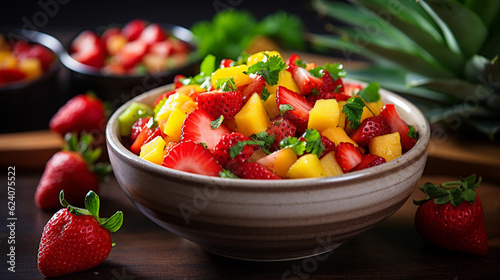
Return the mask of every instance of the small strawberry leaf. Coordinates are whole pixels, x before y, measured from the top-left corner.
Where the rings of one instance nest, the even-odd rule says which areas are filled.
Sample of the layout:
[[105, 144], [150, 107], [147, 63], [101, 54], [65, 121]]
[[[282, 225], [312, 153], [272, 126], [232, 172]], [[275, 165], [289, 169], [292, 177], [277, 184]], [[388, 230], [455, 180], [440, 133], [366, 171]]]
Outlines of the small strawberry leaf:
[[101, 219], [100, 225], [105, 228], [109, 230], [111, 232], [115, 232], [119, 230], [123, 223], [123, 213], [122, 211], [118, 211], [109, 218], [105, 218]]
[[59, 198], [61, 205], [65, 208], [67, 208], [68, 212], [69, 212], [75, 215], [91, 215], [89, 211], [86, 209], [77, 207], [70, 205], [64, 198], [64, 194], [62, 189], [59, 194]]
[[86, 196], [84, 201], [85, 207], [92, 216], [99, 222], [100, 222], [99, 216], [100, 200], [96, 193], [92, 191], [89, 191]]
[[449, 202], [452, 206], [457, 206], [466, 201], [473, 204], [476, 200], [476, 196], [475, 189], [478, 187], [482, 180], [480, 176], [476, 182], [476, 175], [474, 174], [470, 176], [465, 178], [460, 177], [461, 181], [453, 181], [445, 182], [438, 186], [432, 183], [427, 182], [419, 188], [428, 196], [423, 200], [418, 201], [416, 200], [412, 201], [417, 205], [421, 205], [429, 200], [433, 200], [437, 204], [444, 204]]

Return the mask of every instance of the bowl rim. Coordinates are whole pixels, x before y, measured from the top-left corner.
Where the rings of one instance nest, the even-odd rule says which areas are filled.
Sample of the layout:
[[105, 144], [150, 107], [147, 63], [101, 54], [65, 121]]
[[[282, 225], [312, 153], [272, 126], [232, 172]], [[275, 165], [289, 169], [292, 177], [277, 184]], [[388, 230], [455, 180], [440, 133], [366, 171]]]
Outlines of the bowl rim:
[[59, 56], [63, 48], [61, 43], [56, 38], [49, 34], [37, 31], [27, 29], [9, 28], [0, 28], [0, 34], [4, 34], [7, 38], [8, 41], [18, 39], [24, 40], [28, 42], [38, 44], [45, 47], [51, 51], [54, 55], [54, 59], [51, 64], [49, 68], [40, 76], [35, 79], [27, 81], [20, 81], [12, 82], [4, 86], [0, 86], [0, 92], [5, 92], [19, 90], [36, 84], [46, 79], [52, 75], [60, 69], [59, 60]]
[[[111, 79], [132, 79], [143, 78], [144, 76], [159, 77], [170, 75], [175, 71], [178, 71], [186, 68], [197, 62], [197, 58], [193, 55], [196, 51], [196, 46], [192, 32], [187, 28], [177, 25], [166, 23], [157, 23], [165, 29], [166, 29], [175, 37], [189, 45], [191, 53], [189, 55], [188, 61], [185, 65], [165, 71], [154, 73], [146, 73], [143, 75], [125, 75], [103, 74], [100, 70], [88, 65], [86, 65], [75, 60], [70, 54], [68, 50], [70, 48], [63, 48], [59, 55], [62, 65], [71, 71], [77, 73], [89, 76]], [[68, 45], [82, 32], [88, 29], [79, 32], [69, 41]]]
[[[340, 186], [355, 183], [360, 183], [385, 174], [389, 176], [399, 170], [407, 167], [418, 160], [422, 157], [427, 157], [427, 148], [430, 138], [430, 125], [422, 112], [413, 103], [397, 94], [381, 88], [380, 91], [382, 97], [386, 102], [395, 104], [397, 109], [401, 108], [406, 111], [410, 112], [415, 116], [414, 121], [409, 124], [422, 123], [418, 129], [419, 138], [414, 146], [408, 151], [398, 158], [380, 165], [361, 170], [334, 176], [314, 178], [271, 180], [256, 179], [248, 180], [236, 178], [225, 178], [202, 175], [167, 168], [142, 159], [124, 146], [120, 140], [118, 124], [118, 116], [133, 102], [153, 96], [158, 95], [172, 88], [172, 84], [168, 84], [148, 91], [126, 102], [115, 111], [109, 119], [106, 128], [106, 141], [108, 149], [108, 154], [113, 154], [133, 167], [153, 175], [165, 178], [175, 178], [189, 183], [208, 184], [213, 184], [221, 186], [227, 189], [235, 188], [239, 190], [256, 190], [260, 191], [265, 190], [272, 191], [274, 188], [298, 190], [306, 186], [309, 188], [313, 186], [322, 188], [323, 187]], [[343, 79], [345, 82], [358, 83], [366, 86], [367, 83], [351, 79]]]

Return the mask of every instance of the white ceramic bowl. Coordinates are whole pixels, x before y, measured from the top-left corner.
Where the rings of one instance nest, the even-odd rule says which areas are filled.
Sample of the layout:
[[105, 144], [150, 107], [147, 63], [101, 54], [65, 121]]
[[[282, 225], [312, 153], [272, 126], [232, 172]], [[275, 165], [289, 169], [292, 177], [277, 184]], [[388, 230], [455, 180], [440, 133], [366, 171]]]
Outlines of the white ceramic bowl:
[[[142, 213], [165, 229], [194, 242], [214, 253], [234, 258], [252, 260], [287, 260], [307, 257], [330, 251], [359, 234], [371, 228], [397, 211], [411, 194], [425, 167], [430, 131], [428, 123], [419, 109], [409, 102], [396, 94], [380, 90], [384, 103], [393, 103], [404, 120], [419, 131], [420, 136], [415, 146], [399, 158], [375, 167], [338, 176], [308, 179], [280, 180], [251, 180], [210, 177], [169, 169], [141, 159], [126, 148], [121, 142], [117, 117], [130, 103], [125, 104], [116, 111], [109, 120], [106, 131], [108, 152], [115, 175], [122, 189]], [[166, 86], [149, 91], [129, 101], [151, 104], [156, 97], [172, 86]]]

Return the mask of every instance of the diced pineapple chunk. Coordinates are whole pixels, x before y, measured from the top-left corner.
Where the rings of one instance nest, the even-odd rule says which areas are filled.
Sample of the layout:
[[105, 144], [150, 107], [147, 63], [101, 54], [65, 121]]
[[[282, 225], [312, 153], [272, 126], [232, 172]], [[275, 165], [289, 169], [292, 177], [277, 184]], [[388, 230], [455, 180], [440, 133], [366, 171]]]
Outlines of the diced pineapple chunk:
[[276, 174], [281, 177], [285, 177], [289, 169], [297, 160], [297, 154], [290, 148], [285, 148], [287, 149], [282, 149], [274, 152], [256, 161], [260, 164], [271, 170]]
[[157, 136], [157, 137], [142, 146], [140, 152], [139, 156], [144, 159], [154, 163], [157, 164], [161, 165], [163, 161], [164, 154], [166, 145], [166, 143], [161, 136]]
[[286, 177], [293, 179], [306, 178], [322, 177], [327, 176], [327, 173], [322, 166], [320, 160], [316, 154], [305, 154], [298, 159], [289, 169], [286, 174]]
[[345, 130], [339, 127], [332, 127], [322, 131], [321, 135], [322, 135], [327, 138], [331, 141], [335, 143], [336, 147], [337, 146], [342, 142], [347, 142], [351, 143], [357, 147], [358, 145], [355, 141], [350, 138], [345, 131]]
[[394, 133], [377, 136], [373, 138], [369, 141], [369, 151], [373, 154], [382, 157], [387, 161], [390, 161], [402, 155], [402, 147], [399, 132], [394, 132]]
[[265, 108], [264, 103], [259, 94], [254, 93], [247, 102], [235, 116], [234, 118], [236, 123], [236, 131], [248, 137], [253, 134], [266, 131], [269, 125], [270, 119]]
[[244, 72], [248, 71], [248, 66], [244, 64], [243, 65], [221, 68], [217, 69], [212, 75], [211, 79], [213, 86], [215, 86], [217, 81], [220, 79], [234, 78], [233, 79], [237, 87], [243, 86], [248, 84], [253, 80], [249, 77], [250, 76], [244, 73]]
[[317, 100], [314, 106], [310, 111], [308, 125], [308, 129], [315, 129], [321, 132], [326, 129], [333, 127], [337, 127], [339, 120], [340, 110], [337, 101], [334, 99], [321, 99]]
[[34, 79], [41, 76], [43, 73], [41, 62], [38, 58], [28, 58], [21, 60], [19, 63], [19, 70], [25, 74], [27, 79]]
[[270, 94], [270, 95], [267, 99], [264, 104], [266, 110], [270, 118], [271, 119], [272, 119], [280, 114], [279, 108], [276, 102], [276, 98], [277, 96], [275, 92], [274, 94]]
[[324, 155], [320, 160], [320, 162], [328, 177], [329, 176], [334, 176], [344, 174], [343, 170], [342, 169], [338, 163], [335, 157], [335, 153], [336, 152], [332, 151]]
[[247, 58], [247, 65], [250, 66], [258, 62], [263, 61], [267, 61], [266, 54], [270, 57], [277, 55], [278, 57], [282, 58], [279, 52], [275, 51], [260, 51], [262, 52], [258, 52], [252, 55]]

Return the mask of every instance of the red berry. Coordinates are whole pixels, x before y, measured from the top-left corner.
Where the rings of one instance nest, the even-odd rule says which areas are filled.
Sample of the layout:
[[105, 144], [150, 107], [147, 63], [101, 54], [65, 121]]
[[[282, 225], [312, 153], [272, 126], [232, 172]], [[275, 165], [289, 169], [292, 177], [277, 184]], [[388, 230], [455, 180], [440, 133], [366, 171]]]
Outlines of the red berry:
[[214, 119], [205, 111], [201, 109], [196, 109], [188, 115], [184, 121], [182, 128], [180, 140], [181, 142], [190, 141], [197, 143], [205, 143], [210, 151], [213, 151], [216, 145], [220, 140], [223, 136], [232, 132], [222, 123], [218, 128], [214, 129], [211, 127], [211, 123]]
[[355, 171], [364, 169], [378, 165], [386, 162], [387, 161], [383, 158], [379, 156], [371, 154], [368, 154], [364, 156], [361, 162], [356, 165], [351, 171]]
[[335, 152], [336, 159], [338, 163], [341, 167], [344, 172], [349, 172], [358, 164], [362, 161], [363, 157], [360, 151], [351, 143], [345, 142], [341, 142], [336, 148], [336, 154]]
[[262, 165], [256, 162], [242, 162], [236, 165], [235, 165], [232, 171], [237, 177], [245, 179], [282, 179], [280, 177]]
[[409, 127], [400, 116], [395, 108], [394, 104], [387, 104], [381, 109], [380, 115], [385, 117], [389, 123], [391, 128], [391, 132], [399, 132], [403, 149], [403, 151], [407, 151], [413, 147], [416, 143], [416, 139], [409, 136]]
[[289, 119], [297, 125], [299, 130], [305, 130], [309, 119], [309, 112], [313, 107], [311, 103], [303, 96], [288, 89], [282, 86], [277, 86], [277, 103], [279, 107], [281, 106], [290, 105], [293, 109], [288, 110], [282, 115]]
[[230, 149], [239, 142], [246, 141], [251, 141], [248, 137], [236, 132], [232, 132], [232, 133], [224, 135], [214, 148], [213, 153], [217, 161], [225, 168], [229, 169], [235, 164], [243, 162], [248, 160], [253, 153], [254, 149], [253, 145], [245, 145], [240, 153], [233, 158], [231, 157], [230, 153]]
[[294, 123], [287, 119], [281, 116], [278, 116], [272, 119], [267, 130], [268, 135], [274, 135], [276, 139], [274, 143], [270, 146], [272, 150], [280, 150], [280, 143], [284, 138], [288, 137], [292, 137], [296, 134], [297, 127]]
[[233, 91], [229, 92], [217, 91], [211, 91], [198, 94], [196, 98], [197, 103], [199, 108], [203, 109], [211, 115], [213, 119], [218, 119], [221, 115], [225, 117], [223, 118], [231, 119], [239, 112], [243, 105], [242, 95], [241, 91]]
[[387, 119], [383, 116], [372, 116], [364, 119], [360, 126], [351, 134], [351, 138], [361, 146], [368, 147], [369, 140], [374, 137], [391, 133], [391, 128]]
[[204, 147], [203, 145], [192, 142], [181, 142], [170, 149], [168, 153], [165, 157], [162, 165], [166, 167], [178, 170], [202, 175], [213, 176], [219, 176], [219, 172], [223, 169], [215, 159], [211, 152]]

